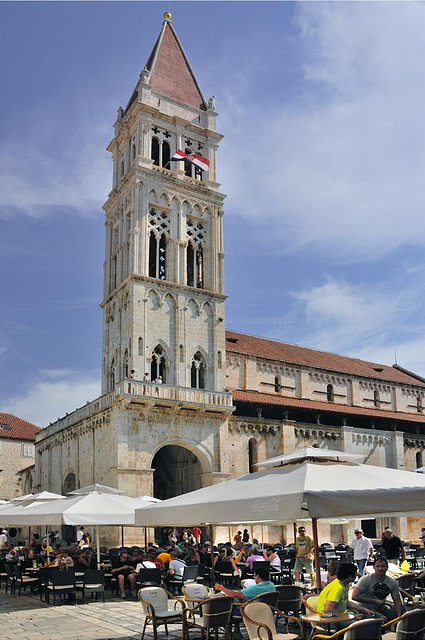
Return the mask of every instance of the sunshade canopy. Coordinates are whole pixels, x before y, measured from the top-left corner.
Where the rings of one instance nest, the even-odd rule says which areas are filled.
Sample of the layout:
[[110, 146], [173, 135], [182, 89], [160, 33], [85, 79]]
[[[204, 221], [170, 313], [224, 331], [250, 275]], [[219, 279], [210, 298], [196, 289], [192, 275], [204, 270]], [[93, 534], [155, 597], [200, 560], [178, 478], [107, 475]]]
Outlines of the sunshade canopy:
[[47, 491], [45, 491], [35, 494], [28, 494], [21, 496], [16, 497], [11, 500], [11, 502], [16, 503], [41, 502], [53, 500], [63, 499], [65, 496]]
[[364, 461], [365, 456], [356, 454], [352, 454], [334, 450], [322, 449], [314, 447], [304, 447], [287, 454], [283, 454], [255, 464], [255, 466], [263, 468], [281, 466], [303, 462], [309, 460], [322, 461], [357, 462]]
[[271, 468], [197, 490], [136, 511], [136, 524], [147, 526], [162, 526], [169, 525], [182, 526], [194, 523], [224, 524], [229, 523], [276, 523], [312, 517], [320, 518], [399, 515], [408, 513], [425, 514], [425, 478], [423, 474], [362, 464], [334, 462], [316, 460]]

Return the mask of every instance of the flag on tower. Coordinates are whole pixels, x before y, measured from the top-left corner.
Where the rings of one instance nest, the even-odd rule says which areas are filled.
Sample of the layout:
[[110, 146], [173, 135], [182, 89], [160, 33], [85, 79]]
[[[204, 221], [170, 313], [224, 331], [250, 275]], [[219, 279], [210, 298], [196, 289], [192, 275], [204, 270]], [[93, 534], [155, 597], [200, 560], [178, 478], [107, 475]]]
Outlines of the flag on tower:
[[200, 155], [195, 153], [191, 154], [187, 154], [178, 149], [171, 159], [171, 161], [188, 161], [198, 167], [202, 171], [206, 171], [209, 169], [210, 161], [206, 158]]

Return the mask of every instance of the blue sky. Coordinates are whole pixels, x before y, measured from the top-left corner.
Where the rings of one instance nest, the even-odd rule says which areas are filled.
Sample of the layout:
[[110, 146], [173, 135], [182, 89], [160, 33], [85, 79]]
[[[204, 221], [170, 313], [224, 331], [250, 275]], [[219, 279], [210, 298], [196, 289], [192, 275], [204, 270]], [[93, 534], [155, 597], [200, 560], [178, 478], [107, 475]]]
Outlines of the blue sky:
[[226, 135], [221, 147], [219, 176], [226, 199], [226, 289], [229, 296], [226, 323], [229, 328], [392, 364], [396, 347], [400, 364], [425, 375], [424, 251], [425, 89], [425, 3], [394, 2], [180, 2], [2, 3], [0, 9], [3, 30], [1, 43], [0, 254], [1, 279], [0, 338], [0, 407], [43, 426], [99, 393], [103, 238], [102, 205], [111, 186], [111, 164], [107, 148], [118, 105], [125, 105], [158, 34], [164, 9], [168, 8], [206, 96], [216, 95], [220, 131]]

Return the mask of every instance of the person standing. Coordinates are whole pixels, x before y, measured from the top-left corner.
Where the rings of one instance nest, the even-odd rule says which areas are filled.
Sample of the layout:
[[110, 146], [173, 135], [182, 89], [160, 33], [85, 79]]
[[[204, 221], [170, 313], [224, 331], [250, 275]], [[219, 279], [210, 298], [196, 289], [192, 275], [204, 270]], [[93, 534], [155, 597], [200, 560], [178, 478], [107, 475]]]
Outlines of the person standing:
[[196, 543], [197, 544], [201, 542], [201, 534], [202, 532], [199, 526], [194, 526], [192, 529], [192, 533]]
[[422, 528], [421, 529], [421, 533], [420, 538], [424, 547], [425, 547], [425, 527], [424, 527]]
[[312, 555], [314, 551], [314, 544], [313, 540], [310, 536], [306, 535], [306, 531], [304, 526], [300, 526], [298, 529], [298, 536], [296, 539], [296, 560], [294, 568], [296, 581], [299, 582], [303, 568], [310, 574], [312, 585], [314, 581], [312, 565]]
[[8, 536], [6, 530], [2, 530], [1, 534], [0, 535], [0, 549], [7, 549]]
[[242, 540], [244, 544], [248, 543], [250, 538], [249, 534], [248, 529], [245, 528], [243, 531], [242, 538]]
[[360, 575], [363, 575], [365, 566], [368, 560], [372, 558], [374, 549], [372, 543], [368, 538], [364, 536], [362, 529], [354, 529], [355, 538], [350, 542], [350, 547], [354, 552], [354, 562], [358, 567]]
[[391, 529], [386, 529], [383, 533], [382, 541], [382, 545], [381, 549], [385, 552], [385, 557], [388, 562], [392, 562], [398, 565], [400, 562], [400, 554], [403, 560], [406, 560], [405, 550], [401, 541], [399, 537], [394, 535]]
[[80, 546], [80, 543], [84, 535], [85, 531], [85, 527], [83, 526], [81, 526], [77, 531], [77, 545]]

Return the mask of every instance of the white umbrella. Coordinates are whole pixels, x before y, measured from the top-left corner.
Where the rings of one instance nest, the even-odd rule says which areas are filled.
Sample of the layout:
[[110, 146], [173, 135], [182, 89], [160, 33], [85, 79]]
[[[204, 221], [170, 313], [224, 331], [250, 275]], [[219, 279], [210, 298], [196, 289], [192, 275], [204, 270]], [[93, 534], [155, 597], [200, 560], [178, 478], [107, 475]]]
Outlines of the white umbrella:
[[[4, 510], [0, 506], [0, 525], [3, 523], [19, 525], [91, 525], [96, 527], [97, 554], [99, 563], [100, 559], [99, 532], [98, 527], [102, 525], [135, 526], [135, 510], [144, 505], [141, 500], [116, 493], [95, 490], [59, 500], [37, 504], [33, 502], [27, 505], [15, 505], [13, 509]], [[144, 501], [145, 506], [151, 502]]]
[[329, 455], [336, 453], [317, 449], [317, 459], [313, 459], [312, 450], [305, 452], [305, 458], [294, 463], [292, 459], [284, 461], [280, 455], [277, 461], [278, 467], [269, 467], [261, 471], [200, 489], [145, 508], [142, 513], [136, 510], [136, 524], [142, 522], [149, 526], [184, 526], [193, 522], [213, 524], [226, 524], [231, 522], [260, 523], [279, 523], [307, 518], [313, 518], [313, 534], [317, 543], [317, 518], [323, 518], [392, 515], [425, 512], [425, 476], [406, 471], [353, 463], [346, 463], [329, 461]]
[[10, 501], [16, 503], [37, 502], [42, 502], [54, 500], [62, 499], [66, 496], [46, 491], [35, 494], [28, 494], [21, 496], [15, 497]]
[[308, 460], [316, 461], [355, 462], [363, 461], [365, 457], [364, 455], [352, 454], [334, 450], [322, 449], [314, 447], [304, 447], [287, 454], [283, 454], [255, 464], [255, 466], [263, 468], [282, 466]]

